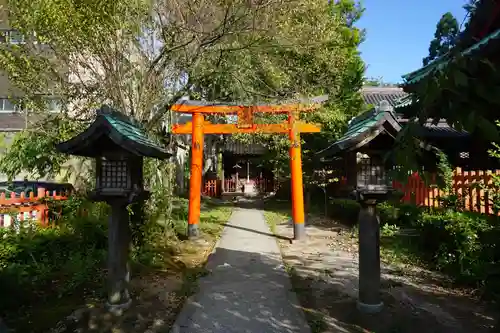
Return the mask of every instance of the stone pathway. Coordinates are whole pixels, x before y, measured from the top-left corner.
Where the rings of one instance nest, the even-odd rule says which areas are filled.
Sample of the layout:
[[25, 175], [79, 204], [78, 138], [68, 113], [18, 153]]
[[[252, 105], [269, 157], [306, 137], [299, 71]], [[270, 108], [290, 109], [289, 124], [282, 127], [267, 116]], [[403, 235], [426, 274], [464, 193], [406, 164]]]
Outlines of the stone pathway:
[[266, 223], [262, 211], [255, 209], [238, 208], [233, 213], [214, 252], [206, 265], [211, 274], [199, 280], [199, 292], [188, 300], [170, 333], [199, 333], [204, 332], [233, 333], [310, 333], [310, 329], [306, 322], [296, 296], [292, 291], [289, 276], [285, 270], [279, 248]]

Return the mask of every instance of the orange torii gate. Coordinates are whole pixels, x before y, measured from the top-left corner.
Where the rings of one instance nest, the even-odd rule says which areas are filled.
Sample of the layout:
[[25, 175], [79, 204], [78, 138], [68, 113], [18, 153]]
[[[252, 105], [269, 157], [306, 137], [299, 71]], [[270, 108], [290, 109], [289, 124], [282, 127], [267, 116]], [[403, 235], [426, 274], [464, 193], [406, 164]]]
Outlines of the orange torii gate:
[[[318, 108], [321, 102], [326, 100], [327, 96], [322, 96], [310, 100], [308, 104], [258, 105], [246, 106], [238, 105], [218, 104], [187, 100], [172, 106], [171, 110], [176, 112], [192, 114], [192, 121], [184, 124], [175, 124], [172, 128], [172, 134], [191, 134], [192, 136], [188, 223], [188, 237], [195, 237], [199, 235], [198, 227], [200, 215], [204, 134], [267, 133], [288, 133], [291, 143], [289, 152], [290, 156], [292, 196], [292, 217], [294, 225], [294, 239], [301, 239], [305, 237], [305, 225], [301, 153], [300, 138], [300, 133], [310, 132], [320, 132], [320, 126], [299, 121], [300, 112], [312, 111]], [[275, 124], [255, 124], [253, 117], [255, 113], [275, 113], [288, 114], [288, 121]], [[237, 124], [214, 124], [203, 119], [205, 114], [237, 115]]]

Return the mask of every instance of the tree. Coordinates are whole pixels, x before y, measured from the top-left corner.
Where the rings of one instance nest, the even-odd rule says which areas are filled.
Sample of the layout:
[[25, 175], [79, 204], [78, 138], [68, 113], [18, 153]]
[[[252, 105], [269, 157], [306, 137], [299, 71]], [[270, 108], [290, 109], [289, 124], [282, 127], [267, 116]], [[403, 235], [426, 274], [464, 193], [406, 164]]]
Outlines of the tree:
[[[338, 28], [341, 32], [340, 36], [331, 35], [325, 39], [325, 45], [316, 52], [312, 53], [290, 53], [282, 54], [283, 60], [292, 61], [291, 65], [299, 67], [303, 73], [300, 79], [312, 95], [329, 94], [329, 101], [315, 113], [301, 115], [303, 119], [308, 122], [321, 124], [322, 128], [321, 133], [302, 135], [304, 182], [305, 187], [309, 190], [316, 185], [312, 171], [323, 168], [314, 154], [337, 140], [345, 130], [348, 120], [363, 111], [363, 102], [360, 94], [365, 70], [365, 66], [359, 55], [358, 46], [363, 41], [364, 32], [356, 28], [355, 24], [362, 14], [364, 9], [356, 2], [351, 0], [344, 0], [330, 3], [331, 16], [329, 20], [333, 19], [340, 14], [341, 24]], [[269, 135], [259, 134], [254, 136], [242, 135], [237, 136], [240, 140], [257, 142], [268, 148], [268, 155], [262, 159], [263, 165], [274, 170], [277, 175], [289, 175], [289, 161], [288, 148], [290, 143], [288, 137], [281, 135]], [[264, 122], [277, 122], [286, 119], [281, 115], [269, 115], [258, 120]], [[343, 59], [342, 63], [332, 63], [332, 52], [339, 52]]]
[[429, 51], [429, 55], [423, 59], [423, 65], [425, 66], [434, 60], [448, 53], [455, 44], [459, 30], [459, 26], [458, 22], [451, 12], [446, 12], [440, 19], [436, 26], [436, 30], [434, 35], [434, 39], [430, 42]]
[[381, 77], [372, 77], [368, 78], [365, 78], [363, 84], [365, 86], [378, 87], [383, 86], [383, 78]]
[[383, 80], [383, 77], [368, 77], [370, 78], [365, 78], [363, 82], [363, 86], [372, 87], [398, 87], [398, 84], [394, 83], [386, 82]]
[[[338, 96], [350, 96], [344, 88], [346, 80], [357, 81], [352, 69], [359, 70], [362, 66], [356, 47], [363, 33], [351, 27], [359, 13], [350, 9], [357, 7], [355, 1], [320, 2], [311, 0], [231, 1], [202, 0], [198, 1], [156, 0], [113, 1], [41, 0], [11, 0], [9, 4], [9, 23], [27, 37], [27, 44], [3, 45], [0, 49], [0, 65], [23, 97], [21, 103], [40, 119], [18, 137], [0, 163], [0, 170], [10, 175], [25, 169], [38, 176], [59, 173], [65, 159], [54, 151], [53, 144], [70, 136], [87, 124], [97, 106], [106, 103], [137, 119], [153, 134], [161, 133], [168, 118], [170, 106], [183, 96], [213, 100], [250, 102], [282, 99], [331, 91], [335, 103]], [[48, 113], [48, 104], [41, 94], [60, 96], [63, 112], [59, 114]], [[350, 103], [346, 98], [342, 97], [342, 103]]]

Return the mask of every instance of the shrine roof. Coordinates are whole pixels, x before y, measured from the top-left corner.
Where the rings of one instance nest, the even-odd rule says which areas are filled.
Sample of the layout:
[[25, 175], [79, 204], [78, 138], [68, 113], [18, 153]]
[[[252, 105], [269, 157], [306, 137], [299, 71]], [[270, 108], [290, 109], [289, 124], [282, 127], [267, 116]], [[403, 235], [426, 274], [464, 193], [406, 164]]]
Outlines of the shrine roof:
[[98, 156], [103, 144], [103, 139], [107, 138], [117, 146], [123, 149], [132, 155], [150, 157], [162, 159], [169, 158], [172, 154], [149, 138], [143, 128], [139, 123], [106, 105], [97, 111], [97, 116], [94, 122], [83, 132], [69, 140], [61, 143], [56, 146], [60, 152], [73, 155], [92, 157]]
[[361, 88], [361, 93], [364, 103], [368, 105], [378, 105], [382, 100], [386, 100], [393, 107], [403, 98], [409, 95], [401, 88], [397, 87], [370, 87], [366, 86]]

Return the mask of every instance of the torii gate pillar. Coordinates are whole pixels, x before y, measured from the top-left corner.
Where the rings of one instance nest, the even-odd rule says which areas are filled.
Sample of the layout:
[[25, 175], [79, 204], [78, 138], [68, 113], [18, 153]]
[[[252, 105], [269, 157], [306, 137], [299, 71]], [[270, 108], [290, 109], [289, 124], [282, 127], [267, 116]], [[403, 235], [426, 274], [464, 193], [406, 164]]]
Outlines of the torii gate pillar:
[[302, 169], [301, 150], [300, 135], [296, 127], [296, 121], [298, 117], [298, 112], [290, 112], [289, 115], [288, 120], [290, 127], [289, 137], [290, 141], [290, 148], [289, 153], [290, 157], [291, 179], [291, 185], [292, 213], [292, 217], [294, 229], [294, 240], [302, 240], [306, 238], [305, 225], [304, 200], [303, 195], [303, 178]]
[[199, 227], [201, 203], [201, 191], [202, 181], [203, 159], [204, 135], [203, 127], [204, 125], [204, 115], [198, 111], [192, 114], [192, 125], [193, 129], [192, 134], [191, 160], [190, 177], [189, 200], [188, 223], [188, 237], [192, 238], [199, 236]]

